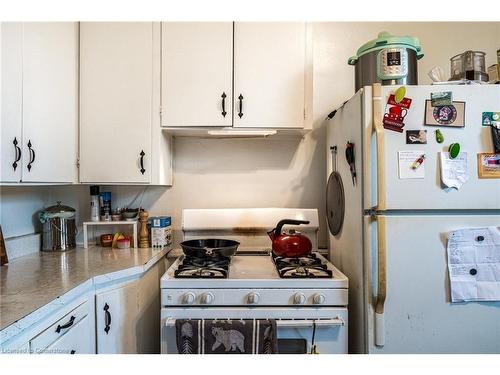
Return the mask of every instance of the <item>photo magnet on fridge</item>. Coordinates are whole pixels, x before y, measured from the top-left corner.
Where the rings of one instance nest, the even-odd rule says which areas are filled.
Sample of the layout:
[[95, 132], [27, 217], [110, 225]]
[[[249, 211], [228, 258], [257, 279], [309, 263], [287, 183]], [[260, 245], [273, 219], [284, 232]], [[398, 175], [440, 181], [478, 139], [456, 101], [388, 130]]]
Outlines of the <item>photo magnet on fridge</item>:
[[427, 144], [427, 130], [406, 130], [406, 144]]
[[482, 126], [491, 126], [500, 129], [500, 112], [482, 112]]
[[432, 107], [436, 107], [448, 105], [452, 105], [452, 92], [434, 92], [436, 93], [431, 93], [431, 101]]
[[425, 109], [425, 120], [423, 124], [433, 126], [460, 127], [465, 127], [465, 102], [453, 101], [453, 105], [448, 105], [436, 107], [433, 108], [431, 100], [426, 100]]

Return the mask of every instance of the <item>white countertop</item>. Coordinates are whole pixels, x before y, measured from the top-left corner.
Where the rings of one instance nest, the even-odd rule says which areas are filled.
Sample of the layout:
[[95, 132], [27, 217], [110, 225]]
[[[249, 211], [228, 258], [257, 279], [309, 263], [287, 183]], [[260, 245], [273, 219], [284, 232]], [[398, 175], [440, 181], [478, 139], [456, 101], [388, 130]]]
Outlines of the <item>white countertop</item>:
[[87, 283], [100, 284], [125, 277], [144, 273], [165, 255], [169, 249], [154, 249], [150, 248], [125, 250], [94, 247], [87, 249], [79, 248], [65, 252], [41, 252], [19, 258], [6, 265], [0, 267], [0, 330], [4, 329], [66, 293]]

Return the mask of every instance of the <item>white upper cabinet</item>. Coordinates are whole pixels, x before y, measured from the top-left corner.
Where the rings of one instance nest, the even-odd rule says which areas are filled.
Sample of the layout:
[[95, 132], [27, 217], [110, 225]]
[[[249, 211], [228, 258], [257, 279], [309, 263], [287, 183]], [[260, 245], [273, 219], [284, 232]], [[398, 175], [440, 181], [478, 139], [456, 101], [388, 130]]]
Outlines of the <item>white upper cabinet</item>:
[[24, 158], [23, 182], [75, 182], [77, 173], [78, 99], [78, 24], [53, 22], [49, 23], [24, 23], [23, 72], [23, 151]]
[[162, 126], [167, 127], [190, 126], [232, 126], [232, 73], [233, 45], [233, 24], [229, 22], [171, 22], [162, 24]]
[[[224, 127], [247, 128], [288, 129], [310, 129], [311, 125], [312, 67], [308, 29], [305, 23], [281, 22], [238, 22], [234, 23], [162, 23], [162, 126], [167, 128], [186, 127]], [[176, 134], [189, 135], [189, 130], [171, 129]], [[229, 135], [238, 133], [229, 129]]]
[[234, 30], [234, 127], [294, 128], [304, 128], [306, 109], [305, 87], [306, 79], [306, 23], [299, 23], [283, 22], [273, 23], [235, 22]]
[[153, 23], [97, 22], [82, 22], [80, 28], [80, 148], [80, 181], [91, 183], [150, 183], [151, 177], [153, 74]]
[[78, 112], [77, 90], [78, 84], [78, 24], [68, 23], [2, 23], [2, 151], [1, 174], [2, 182], [63, 183], [71, 183], [76, 181]]
[[0, 150], [1, 148], [0, 172], [1, 182], [21, 182], [23, 164], [22, 157], [22, 45], [22, 23], [1, 23], [0, 27], [1, 39], [1, 120], [1, 127]]

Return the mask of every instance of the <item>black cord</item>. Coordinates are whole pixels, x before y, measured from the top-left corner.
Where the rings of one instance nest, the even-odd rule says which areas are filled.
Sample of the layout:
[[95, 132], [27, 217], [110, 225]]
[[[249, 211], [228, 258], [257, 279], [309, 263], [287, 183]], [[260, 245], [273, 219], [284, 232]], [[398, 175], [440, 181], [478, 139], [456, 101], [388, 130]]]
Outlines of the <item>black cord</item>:
[[338, 108], [334, 110], [328, 114], [326, 120], [331, 120], [336, 114], [339, 109], [343, 108], [343, 106], [349, 101], [347, 100], [345, 101], [344, 101], [342, 105]]

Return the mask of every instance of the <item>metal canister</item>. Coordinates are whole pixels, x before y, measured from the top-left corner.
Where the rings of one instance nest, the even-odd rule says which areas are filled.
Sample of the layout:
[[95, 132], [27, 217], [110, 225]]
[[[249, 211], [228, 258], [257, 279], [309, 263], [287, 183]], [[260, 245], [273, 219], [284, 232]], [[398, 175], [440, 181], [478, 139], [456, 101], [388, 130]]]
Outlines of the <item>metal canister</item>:
[[77, 230], [75, 220], [75, 209], [69, 206], [61, 205], [61, 202], [57, 202], [57, 204], [49, 207], [39, 212], [39, 221], [43, 224], [42, 243], [42, 251], [65, 251], [76, 247], [76, 238]]

